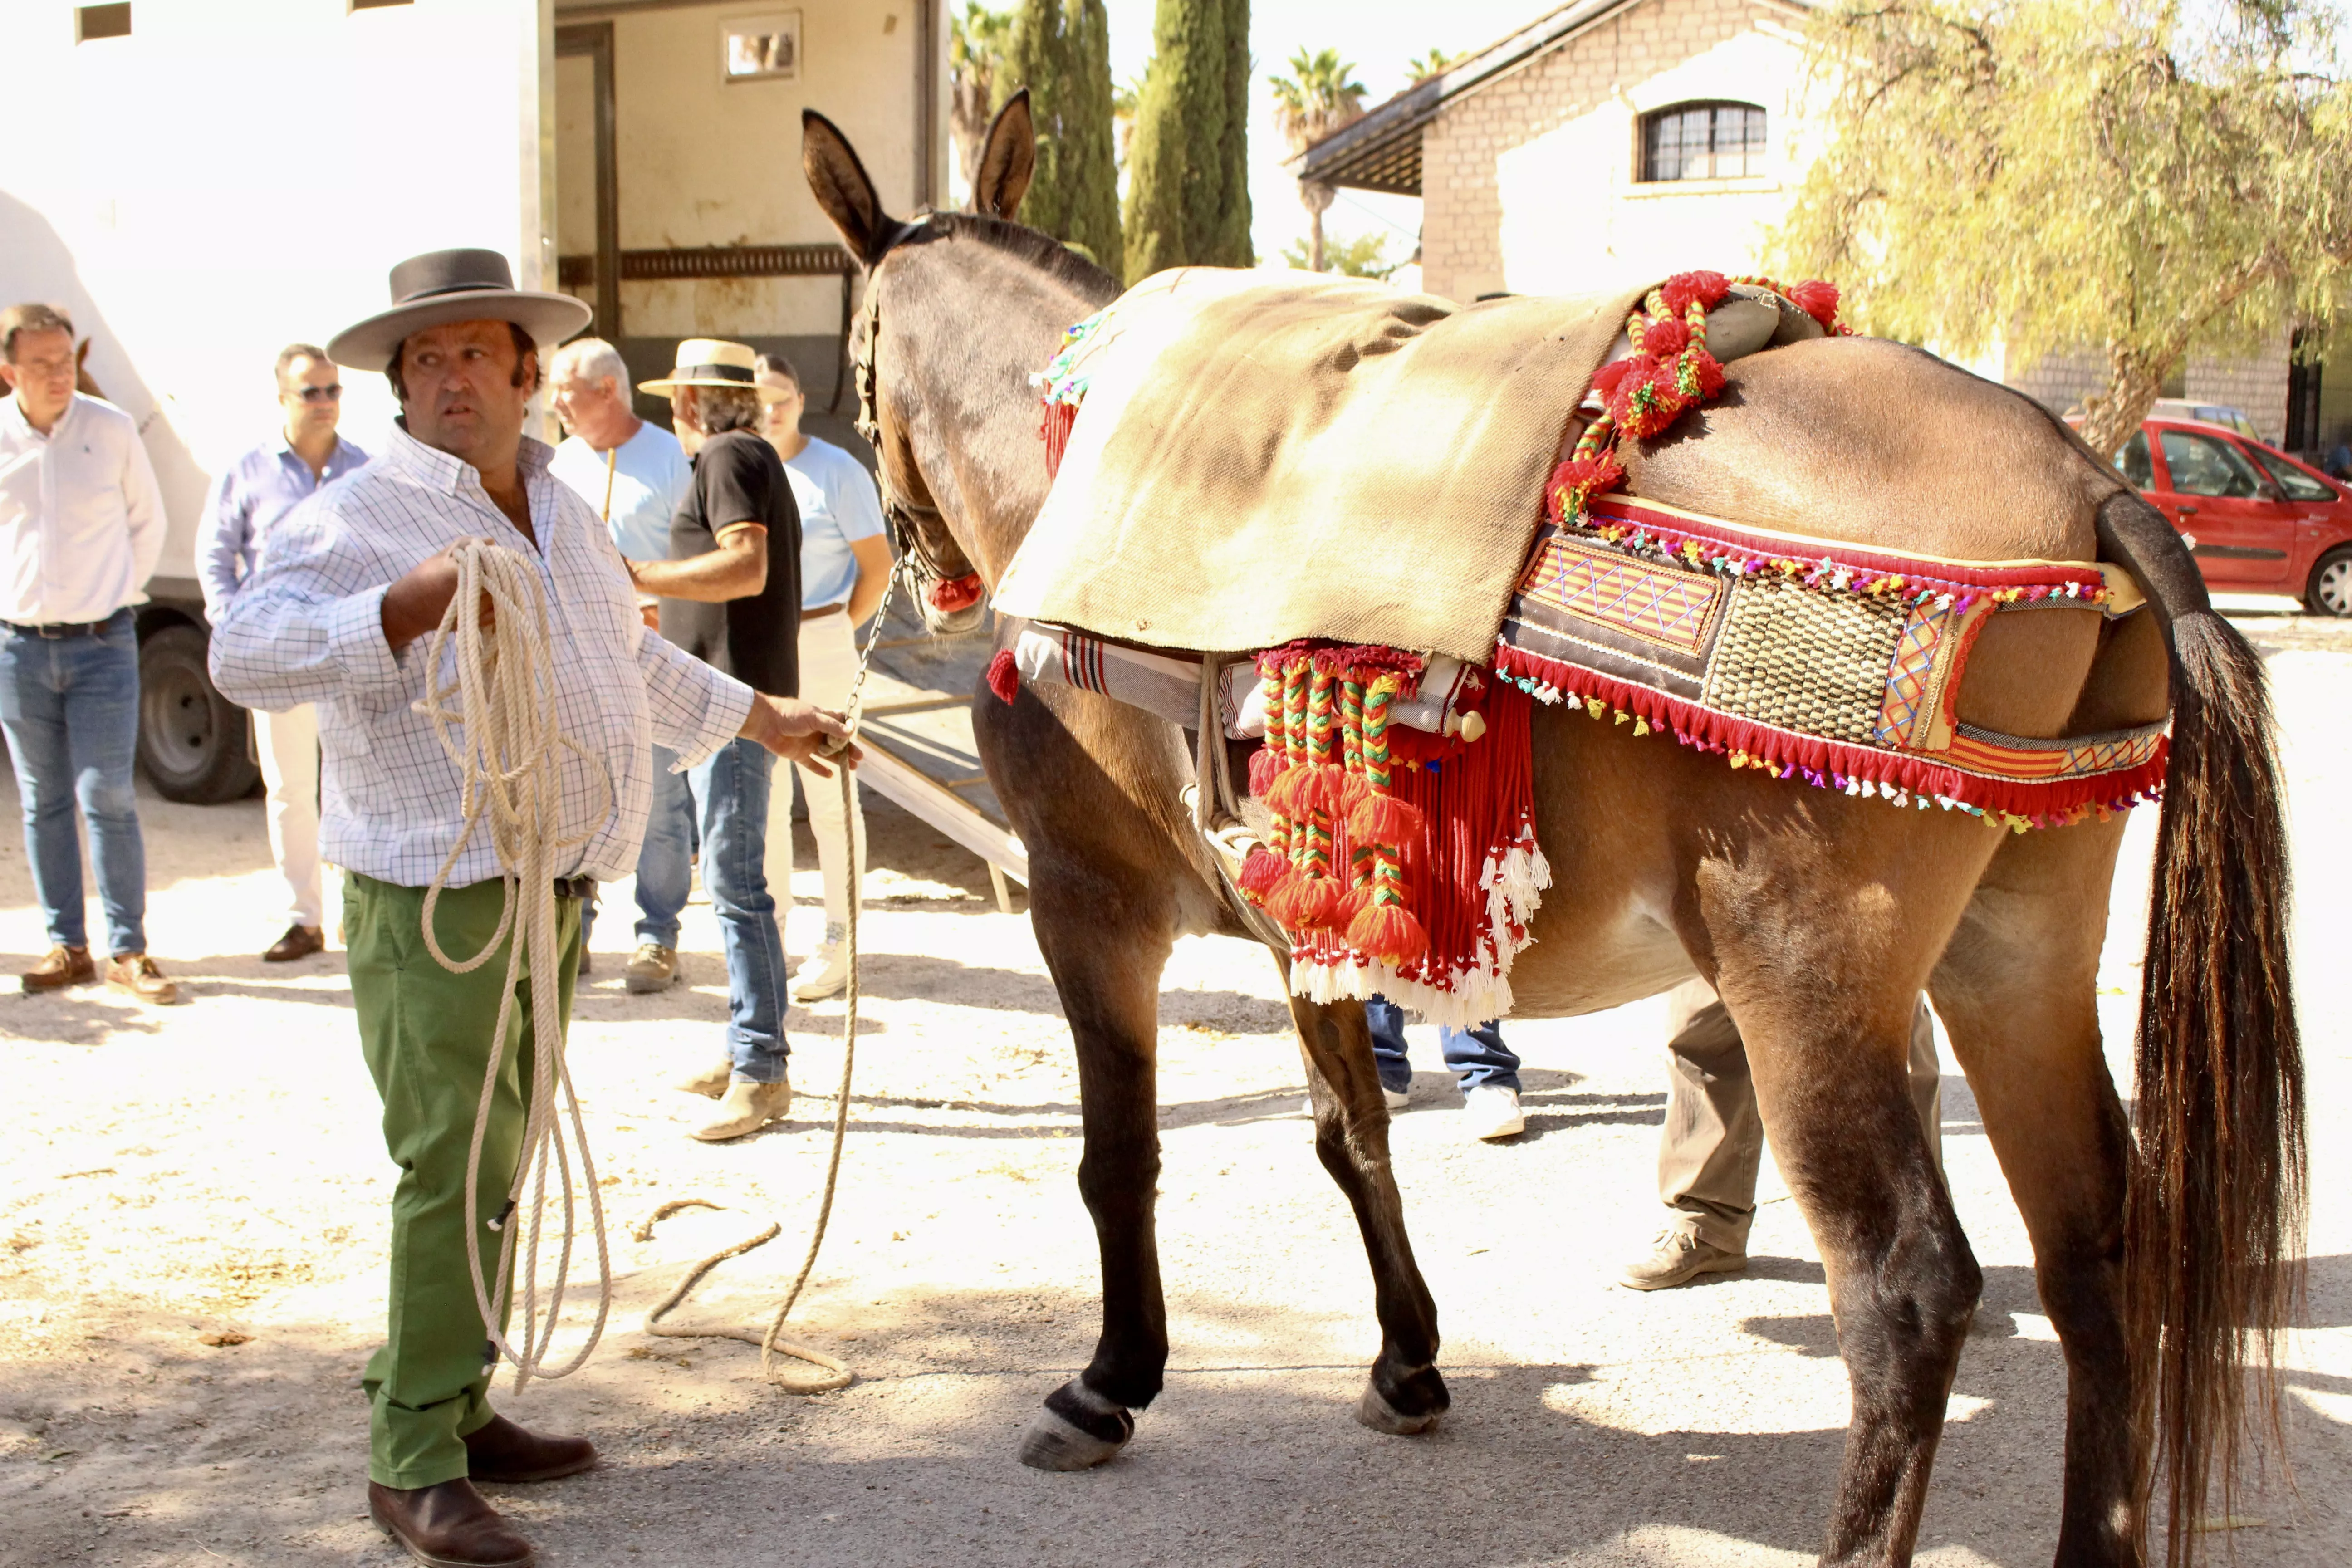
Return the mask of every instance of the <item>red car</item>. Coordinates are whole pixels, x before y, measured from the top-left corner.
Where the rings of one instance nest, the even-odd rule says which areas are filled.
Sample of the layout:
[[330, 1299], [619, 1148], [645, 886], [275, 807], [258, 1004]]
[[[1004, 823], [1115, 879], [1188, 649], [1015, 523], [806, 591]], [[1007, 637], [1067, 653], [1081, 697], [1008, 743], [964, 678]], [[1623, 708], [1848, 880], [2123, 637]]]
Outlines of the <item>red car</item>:
[[2352, 490], [2259, 441], [2220, 425], [2185, 419], [2150, 417], [2116, 459], [2117, 468], [2184, 535], [2208, 584], [2217, 591], [2285, 595], [2298, 597], [2310, 614], [2352, 616]]

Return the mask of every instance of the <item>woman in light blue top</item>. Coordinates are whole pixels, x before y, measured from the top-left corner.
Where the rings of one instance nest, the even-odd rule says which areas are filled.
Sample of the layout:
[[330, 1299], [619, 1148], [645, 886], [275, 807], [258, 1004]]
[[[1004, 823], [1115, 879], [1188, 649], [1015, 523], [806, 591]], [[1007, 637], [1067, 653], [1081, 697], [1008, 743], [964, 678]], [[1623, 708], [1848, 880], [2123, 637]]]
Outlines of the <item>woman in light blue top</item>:
[[[847, 701], [857, 667], [856, 628], [876, 612], [893, 565], [877, 488], [871, 476], [847, 451], [799, 428], [805, 404], [797, 371], [783, 356], [770, 354], [757, 360], [756, 380], [784, 394], [768, 406], [762, 432], [782, 459], [801, 517], [803, 605], [798, 642], [801, 698], [836, 708]], [[824, 942], [796, 973], [792, 995], [802, 1003], [834, 995], [847, 983], [846, 955], [843, 951], [853, 860], [861, 878], [865, 860], [864, 824], [854, 793], [845, 816], [836, 783], [796, 768], [823, 872], [826, 924]], [[772, 791], [767, 840], [771, 887], [790, 889], [793, 850], [790, 791]]]

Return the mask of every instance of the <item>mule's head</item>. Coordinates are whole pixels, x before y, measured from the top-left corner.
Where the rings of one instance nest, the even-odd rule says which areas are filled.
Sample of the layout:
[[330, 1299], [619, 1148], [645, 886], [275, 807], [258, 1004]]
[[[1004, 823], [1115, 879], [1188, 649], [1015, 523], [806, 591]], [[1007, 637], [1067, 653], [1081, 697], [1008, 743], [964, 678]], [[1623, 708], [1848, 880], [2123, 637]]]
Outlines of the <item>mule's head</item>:
[[[926, 470], [944, 466], [940, 442], [924, 438], [922, 391], [892, 345], [929, 318], [923, 302], [894, 288], [904, 267], [886, 265], [896, 249], [920, 246], [933, 237], [929, 214], [904, 222], [886, 214], [871, 179], [845, 136], [822, 113], [803, 110], [803, 167], [814, 195], [866, 274], [865, 302], [852, 332], [851, 352], [858, 399], [858, 428], [875, 449], [893, 543], [911, 575], [924, 624], [936, 635], [970, 630], [984, 615], [986, 587], [979, 564], [1002, 568], [971, 540], [970, 522], [940, 499], [941, 489]], [[1034, 139], [1026, 89], [1008, 101], [990, 129], [974, 184], [974, 211], [1010, 222], [1017, 212], [1035, 168]]]

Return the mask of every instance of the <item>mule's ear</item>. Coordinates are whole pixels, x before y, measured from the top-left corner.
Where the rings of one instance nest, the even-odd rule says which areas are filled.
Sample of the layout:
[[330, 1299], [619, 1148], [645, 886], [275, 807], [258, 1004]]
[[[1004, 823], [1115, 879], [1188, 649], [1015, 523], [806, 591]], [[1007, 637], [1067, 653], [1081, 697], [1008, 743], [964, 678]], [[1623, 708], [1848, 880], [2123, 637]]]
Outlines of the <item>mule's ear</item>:
[[973, 183], [973, 212], [1008, 221], [1017, 221], [1017, 214], [1034, 176], [1035, 166], [1035, 138], [1028, 88], [1016, 90], [995, 117], [985, 138]]
[[843, 132], [824, 116], [812, 110], [803, 110], [803, 170], [820, 206], [841, 232], [851, 252], [864, 267], [870, 268], [879, 262], [898, 226], [885, 214], [872, 181]]

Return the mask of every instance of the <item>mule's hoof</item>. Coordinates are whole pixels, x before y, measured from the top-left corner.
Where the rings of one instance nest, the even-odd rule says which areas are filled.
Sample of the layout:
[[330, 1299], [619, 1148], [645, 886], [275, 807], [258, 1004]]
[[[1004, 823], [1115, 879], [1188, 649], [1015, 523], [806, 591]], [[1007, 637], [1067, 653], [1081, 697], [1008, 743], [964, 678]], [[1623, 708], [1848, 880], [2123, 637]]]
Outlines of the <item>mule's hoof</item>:
[[1051, 1394], [1024, 1436], [1019, 1458], [1025, 1466], [1050, 1471], [1075, 1471], [1097, 1467], [1115, 1457], [1132, 1435], [1134, 1425], [1131, 1414], [1074, 1380]]
[[1412, 1436], [1423, 1434], [1435, 1426], [1443, 1412], [1442, 1408], [1417, 1415], [1409, 1415], [1399, 1410], [1383, 1396], [1374, 1381], [1368, 1380], [1355, 1414], [1359, 1423], [1373, 1430], [1391, 1435]]

